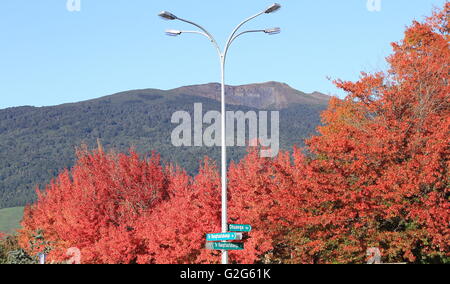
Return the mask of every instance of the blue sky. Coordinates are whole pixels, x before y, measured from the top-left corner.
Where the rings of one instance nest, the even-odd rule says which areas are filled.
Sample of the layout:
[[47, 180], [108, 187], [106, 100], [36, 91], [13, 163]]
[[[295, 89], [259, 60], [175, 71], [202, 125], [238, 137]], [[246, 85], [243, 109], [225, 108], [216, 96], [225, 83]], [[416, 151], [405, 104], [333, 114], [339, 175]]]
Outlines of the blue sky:
[[[206, 39], [195, 35], [184, 35], [178, 38], [171, 38], [164, 35], [164, 30], [169, 28], [189, 29], [184, 23], [163, 21], [156, 16], [162, 10], [168, 10], [181, 17], [194, 20], [208, 28], [222, 45], [236, 24], [245, 18], [269, 6], [273, 1], [259, 0], [228, 0], [224, 1], [182, 0], [81, 0], [81, 12], [69, 12], [66, 8], [66, 0], [1, 0], [0, 8], [0, 108], [24, 105], [42, 106], [80, 101], [132, 89], [150, 88], [169, 89], [184, 85], [217, 82], [220, 74], [217, 55]], [[283, 31], [281, 35], [272, 36], [253, 34], [236, 41], [229, 54], [227, 70], [227, 83], [234, 85], [270, 81], [280, 81], [306, 92], [320, 91], [325, 93], [342, 95], [326, 77], [354, 80], [358, 78], [360, 71], [378, 71], [386, 68], [385, 58], [391, 51], [390, 42], [401, 39], [404, 29], [414, 19], [422, 19], [435, 7], [441, 7], [446, 0], [382, 0], [381, 12], [369, 12], [366, 7], [367, 0], [278, 0], [284, 8], [276, 14], [263, 16], [248, 24], [248, 29], [280, 26]]]

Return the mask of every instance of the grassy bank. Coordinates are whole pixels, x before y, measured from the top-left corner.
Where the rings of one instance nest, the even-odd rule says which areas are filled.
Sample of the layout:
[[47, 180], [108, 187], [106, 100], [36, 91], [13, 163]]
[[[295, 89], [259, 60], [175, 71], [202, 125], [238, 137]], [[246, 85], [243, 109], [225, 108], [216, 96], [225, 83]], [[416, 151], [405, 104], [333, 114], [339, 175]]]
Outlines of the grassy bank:
[[9, 233], [14, 233], [19, 227], [20, 229], [20, 221], [22, 220], [24, 207], [16, 207], [14, 208], [10, 208], [0, 209], [0, 232]]

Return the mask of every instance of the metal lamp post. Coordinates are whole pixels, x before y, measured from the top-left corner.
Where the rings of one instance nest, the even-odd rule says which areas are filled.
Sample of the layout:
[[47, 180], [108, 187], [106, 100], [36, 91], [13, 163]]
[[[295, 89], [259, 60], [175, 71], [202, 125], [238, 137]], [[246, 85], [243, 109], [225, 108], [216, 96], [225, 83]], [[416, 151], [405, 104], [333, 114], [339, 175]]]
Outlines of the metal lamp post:
[[[270, 35], [277, 34], [281, 32], [280, 28], [274, 28], [258, 30], [249, 30], [239, 33], [238, 32], [243, 25], [259, 16], [276, 12], [281, 8], [280, 4], [275, 3], [263, 11], [255, 15], [248, 18], [239, 24], [232, 32], [227, 42], [223, 51], [222, 50], [213, 36], [203, 27], [191, 21], [180, 18], [169, 12], [164, 11], [159, 14], [160, 17], [166, 20], [178, 20], [194, 26], [200, 29], [200, 31], [167, 30], [166, 34], [170, 36], [177, 36], [188, 33], [191, 34], [199, 34], [208, 38], [213, 44], [217, 51], [220, 58], [221, 72], [221, 147], [222, 151], [221, 160], [221, 168], [222, 212], [222, 232], [225, 233], [228, 231], [228, 220], [227, 203], [228, 199], [227, 192], [227, 166], [226, 131], [225, 122], [226, 124], [226, 112], [225, 89], [225, 66], [227, 53], [232, 43], [239, 37], [245, 34], [261, 32]], [[228, 264], [228, 251], [222, 251], [222, 264]]]

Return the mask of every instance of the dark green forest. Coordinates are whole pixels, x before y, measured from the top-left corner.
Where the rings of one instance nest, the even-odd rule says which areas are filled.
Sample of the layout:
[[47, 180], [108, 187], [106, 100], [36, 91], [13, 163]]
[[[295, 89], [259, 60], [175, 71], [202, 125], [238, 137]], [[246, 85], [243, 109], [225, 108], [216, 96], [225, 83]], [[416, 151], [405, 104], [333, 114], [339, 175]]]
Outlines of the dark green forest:
[[[45, 185], [62, 170], [70, 167], [74, 164], [76, 147], [85, 144], [89, 147], [96, 147], [98, 137], [106, 150], [126, 151], [133, 147], [140, 153], [147, 155], [153, 151], [160, 153], [164, 161], [178, 164], [194, 174], [205, 154], [215, 159], [219, 157], [219, 148], [194, 147], [175, 148], [170, 140], [172, 130], [177, 126], [171, 123], [171, 116], [176, 111], [183, 110], [193, 112], [194, 103], [203, 103], [203, 111], [220, 110], [218, 101], [200, 97], [182, 95], [160, 90], [150, 89], [126, 92], [94, 100], [71, 104], [40, 108], [27, 106], [0, 110], [0, 208], [22, 206], [35, 200], [35, 187]], [[280, 143], [282, 149], [291, 149], [293, 145], [302, 146], [302, 140], [312, 134], [320, 122], [320, 113], [327, 105], [293, 105], [280, 112]], [[238, 160], [246, 153], [246, 148], [229, 148], [230, 159]], [[257, 110], [248, 107], [228, 105], [228, 110]]]

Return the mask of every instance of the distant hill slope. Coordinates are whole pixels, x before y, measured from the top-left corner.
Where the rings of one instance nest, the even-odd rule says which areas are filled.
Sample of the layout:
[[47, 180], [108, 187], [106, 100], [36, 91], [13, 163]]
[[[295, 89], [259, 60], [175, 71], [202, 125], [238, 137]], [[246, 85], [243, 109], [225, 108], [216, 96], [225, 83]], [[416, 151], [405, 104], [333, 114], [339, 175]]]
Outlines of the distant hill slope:
[[[213, 84], [166, 91], [152, 89], [129, 91], [93, 100], [56, 106], [36, 108], [27, 106], [0, 110], [0, 208], [21, 206], [35, 200], [34, 188], [38, 185], [46, 184], [62, 170], [73, 166], [75, 148], [83, 143], [95, 148], [97, 138], [101, 138], [104, 148], [125, 151], [134, 146], [140, 153], [148, 153], [154, 150], [161, 154], [162, 158], [167, 161], [177, 163], [192, 173], [196, 171], [203, 156], [207, 155], [215, 159], [220, 157], [219, 148], [176, 148], [171, 145], [170, 137], [175, 125], [171, 124], [171, 116], [175, 111], [184, 110], [192, 113], [194, 103], [203, 103], [204, 111], [221, 109], [218, 101], [208, 98], [209, 90]], [[233, 87], [247, 91], [241, 100], [232, 101], [237, 105], [229, 105], [228, 110], [258, 110], [252, 100], [246, 99], [271, 88], [273, 99], [267, 92], [263, 95], [266, 102], [261, 107], [271, 109], [280, 109], [280, 140], [282, 149], [290, 149], [294, 144], [302, 145], [303, 139], [310, 136], [320, 122], [320, 112], [326, 108], [328, 100], [320, 94], [314, 100], [314, 95], [307, 95], [304, 102], [302, 93], [294, 90], [287, 96], [286, 85], [275, 83]], [[230, 151], [230, 159], [239, 160], [245, 153], [246, 149], [233, 147]], [[286, 100], [278, 98], [296, 97], [296, 104], [292, 98], [287, 108], [281, 108]], [[270, 101], [277, 102], [270, 105]]]
[[13, 208], [10, 208], [0, 209], [0, 232], [4, 233], [11, 234], [15, 233], [16, 230], [20, 228], [20, 223], [22, 219], [23, 215], [24, 208], [22, 207], [17, 207]]

